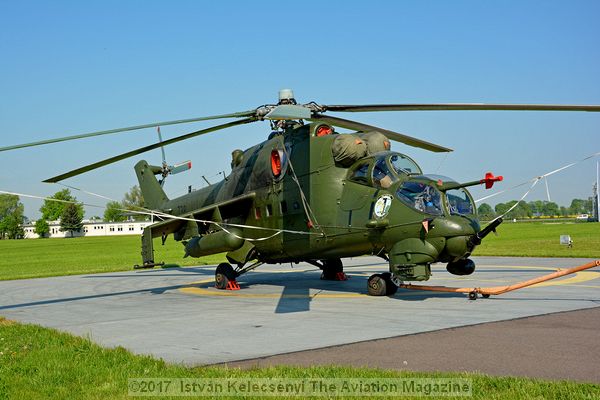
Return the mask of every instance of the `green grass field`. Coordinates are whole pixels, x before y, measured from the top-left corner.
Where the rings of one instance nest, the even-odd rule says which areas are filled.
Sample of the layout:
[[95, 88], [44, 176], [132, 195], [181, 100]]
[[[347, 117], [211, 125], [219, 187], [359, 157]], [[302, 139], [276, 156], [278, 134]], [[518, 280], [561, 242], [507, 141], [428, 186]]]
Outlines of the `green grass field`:
[[[141, 262], [139, 236], [109, 236], [61, 239], [0, 240], [0, 280], [92, 273], [120, 271], [130, 270], [133, 265]], [[575, 257], [600, 258], [600, 223], [579, 223], [535, 222], [519, 223], [505, 222], [498, 229], [499, 236], [489, 235], [473, 255], [506, 256], [559, 257]], [[159, 240], [155, 240], [155, 260], [167, 262], [167, 266], [176, 264], [181, 266], [215, 264], [225, 260], [224, 255], [211, 256], [199, 259], [183, 258], [183, 245], [169, 238], [163, 247]], [[559, 244], [560, 234], [570, 234], [574, 242], [573, 249]]]
[[[474, 256], [516, 256], [539, 257], [567, 257], [600, 258], [600, 223], [548, 222], [514, 222], [506, 221], [497, 228], [498, 236], [491, 234], [486, 237], [481, 245], [475, 249]], [[573, 247], [569, 248], [559, 243], [560, 235], [570, 235], [573, 241]]]
[[304, 368], [287, 366], [245, 370], [216, 367], [205, 367], [189, 368], [177, 365], [171, 365], [151, 357], [134, 355], [122, 348], [105, 349], [84, 338], [76, 337], [38, 326], [21, 324], [0, 318], [0, 399], [128, 399], [127, 378], [155, 377], [174, 378], [398, 378], [415, 378], [456, 377], [472, 379], [473, 399], [595, 399], [600, 397], [600, 385], [577, 383], [565, 381], [555, 382], [522, 378], [500, 377], [462, 373], [423, 373], [331, 366]]
[[[134, 355], [122, 349], [104, 349], [87, 340], [34, 325], [25, 325], [5, 320], [0, 317], [0, 399], [74, 398], [109, 399], [127, 398], [127, 379], [131, 377], [208, 378], [414, 378], [459, 377], [473, 380], [473, 398], [478, 399], [585, 399], [600, 398], [600, 385], [565, 382], [551, 382], [522, 378], [496, 377], [474, 374], [433, 374], [331, 366], [306, 368], [282, 367], [245, 370], [212, 367], [208, 368], [188, 368], [147, 357]], [[123, 236], [64, 239], [0, 240], [0, 280], [62, 275], [130, 270], [133, 265], [140, 262], [140, 236]], [[499, 237], [490, 235], [476, 251], [475, 255], [559, 257], [583, 257], [600, 258], [600, 223], [515, 223], [507, 222], [499, 227]], [[223, 254], [201, 259], [184, 258], [181, 244], [169, 239], [164, 247], [157, 239], [155, 243], [155, 260], [182, 265], [214, 264], [224, 260]], [[560, 234], [570, 234], [575, 246], [570, 249], [559, 244]]]
[[[141, 243], [140, 236], [107, 236], [105, 237], [91, 237], [56, 239], [0, 240], [0, 280], [66, 275], [132, 270], [133, 265], [141, 263], [140, 247]], [[223, 255], [210, 256], [199, 259], [189, 257], [184, 259], [184, 253], [182, 244], [169, 238], [163, 247], [158, 240], [154, 240], [155, 260], [166, 262], [168, 266], [175, 264], [183, 266], [220, 263], [225, 260]]]

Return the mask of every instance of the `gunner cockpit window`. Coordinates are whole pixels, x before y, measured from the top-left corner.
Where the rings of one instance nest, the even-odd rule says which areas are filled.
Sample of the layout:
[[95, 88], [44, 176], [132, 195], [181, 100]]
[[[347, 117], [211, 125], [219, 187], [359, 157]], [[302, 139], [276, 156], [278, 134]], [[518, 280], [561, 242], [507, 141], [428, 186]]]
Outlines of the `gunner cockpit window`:
[[459, 189], [448, 190], [446, 193], [447, 200], [449, 209], [451, 214], [468, 215], [475, 215], [475, 206], [471, 197], [465, 189], [461, 188]]
[[424, 183], [407, 181], [403, 183], [398, 189], [396, 193], [397, 197], [404, 203], [412, 207], [418, 211], [434, 215], [442, 215], [443, 211], [441, 203], [441, 195], [439, 191], [430, 185]]

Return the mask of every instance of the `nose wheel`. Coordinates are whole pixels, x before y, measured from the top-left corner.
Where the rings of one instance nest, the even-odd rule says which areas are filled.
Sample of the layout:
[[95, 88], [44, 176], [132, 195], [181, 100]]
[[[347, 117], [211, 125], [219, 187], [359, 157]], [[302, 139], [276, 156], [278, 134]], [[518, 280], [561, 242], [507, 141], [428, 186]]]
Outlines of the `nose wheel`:
[[375, 274], [369, 277], [367, 284], [368, 284], [368, 294], [372, 296], [389, 296], [393, 295], [397, 292], [398, 288], [397, 284], [393, 280], [391, 273], [387, 272], [382, 274]]

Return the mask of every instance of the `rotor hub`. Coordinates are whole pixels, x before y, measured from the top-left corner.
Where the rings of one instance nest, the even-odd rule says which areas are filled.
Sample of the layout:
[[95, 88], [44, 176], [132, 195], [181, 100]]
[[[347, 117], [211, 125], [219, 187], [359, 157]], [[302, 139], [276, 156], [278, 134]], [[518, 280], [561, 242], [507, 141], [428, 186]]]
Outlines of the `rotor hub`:
[[277, 104], [297, 104], [297, 103], [294, 97], [294, 94], [292, 89], [281, 89], [279, 92], [279, 103]]

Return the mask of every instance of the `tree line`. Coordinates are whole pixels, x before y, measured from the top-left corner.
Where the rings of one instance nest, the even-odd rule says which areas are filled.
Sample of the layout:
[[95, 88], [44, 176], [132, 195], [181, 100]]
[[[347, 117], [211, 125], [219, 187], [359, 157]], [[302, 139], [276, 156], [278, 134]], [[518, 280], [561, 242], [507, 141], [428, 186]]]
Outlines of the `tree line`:
[[[50, 232], [49, 221], [60, 221], [60, 231], [69, 232], [71, 237], [76, 232], [81, 230], [83, 226], [84, 208], [82, 203], [66, 188], [45, 199], [40, 209], [41, 217], [35, 222], [34, 231], [40, 238], [48, 237]], [[29, 219], [24, 214], [24, 207], [18, 195], [0, 194], [0, 239], [19, 239], [25, 236], [23, 225], [29, 223]], [[104, 215], [104, 221], [111, 222], [121, 222], [131, 218], [137, 220], [147, 219], [146, 215], [130, 214], [126, 210], [139, 210], [143, 205], [143, 197], [137, 184], [128, 191], [121, 202], [111, 201], [106, 204]], [[100, 220], [98, 216], [90, 218]]]
[[480, 219], [492, 219], [497, 216], [502, 215], [515, 206], [506, 216], [506, 218], [513, 219], [519, 219], [537, 217], [567, 217], [585, 214], [592, 214], [593, 210], [593, 200], [573, 199], [569, 207], [561, 206], [554, 202], [538, 200], [528, 202], [515, 200], [504, 203], [498, 203], [493, 209], [491, 205], [484, 203], [478, 206], [478, 212]]

